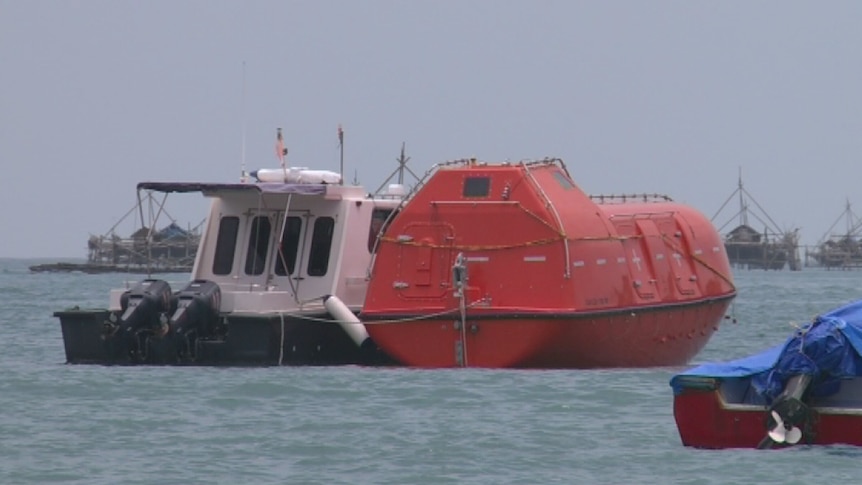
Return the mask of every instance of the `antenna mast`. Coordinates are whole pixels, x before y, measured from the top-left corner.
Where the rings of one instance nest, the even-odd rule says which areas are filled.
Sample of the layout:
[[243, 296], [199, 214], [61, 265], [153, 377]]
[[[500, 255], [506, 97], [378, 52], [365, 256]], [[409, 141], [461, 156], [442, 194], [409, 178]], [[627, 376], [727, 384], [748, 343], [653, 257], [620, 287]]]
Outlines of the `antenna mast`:
[[338, 136], [340, 152], [340, 180], [339, 185], [343, 185], [344, 175], [344, 134], [341, 123], [338, 126]]
[[246, 78], [245, 61], [242, 62], [242, 80], [241, 103], [241, 173], [240, 182], [244, 184], [247, 180], [247, 176], [245, 163], [246, 145], [246, 121], [245, 108]]
[[398, 183], [403, 185], [405, 171], [409, 172], [417, 181], [422, 180], [406, 165], [410, 158], [405, 155], [405, 144], [403, 141], [399, 158], [396, 159], [399, 165], [380, 186], [375, 193], [380, 193], [382, 190], [397, 173], [398, 176]]

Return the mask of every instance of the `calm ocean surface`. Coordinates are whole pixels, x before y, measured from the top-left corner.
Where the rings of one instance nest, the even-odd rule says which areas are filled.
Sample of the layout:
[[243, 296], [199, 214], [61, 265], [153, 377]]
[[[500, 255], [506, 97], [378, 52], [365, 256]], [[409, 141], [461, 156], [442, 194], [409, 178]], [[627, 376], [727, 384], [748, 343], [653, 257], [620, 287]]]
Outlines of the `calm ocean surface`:
[[[682, 368], [547, 371], [379, 369], [354, 367], [312, 368], [191, 368], [66, 366], [60, 327], [51, 312], [73, 306], [106, 307], [108, 290], [136, 275], [30, 274], [27, 267], [35, 261], [0, 259], [0, 484], [338, 484], [465, 484], [639, 484], [858, 483], [862, 449], [851, 447], [797, 447], [779, 451], [707, 451], [682, 447], [673, 421], [670, 376]], [[828, 271], [809, 269], [799, 272], [736, 271], [739, 294], [731, 310], [737, 322], [728, 319], [693, 363], [739, 357], [783, 341], [791, 333], [791, 323], [802, 324], [816, 314], [862, 296], [862, 271]], [[165, 278], [184, 281], [184, 274]]]

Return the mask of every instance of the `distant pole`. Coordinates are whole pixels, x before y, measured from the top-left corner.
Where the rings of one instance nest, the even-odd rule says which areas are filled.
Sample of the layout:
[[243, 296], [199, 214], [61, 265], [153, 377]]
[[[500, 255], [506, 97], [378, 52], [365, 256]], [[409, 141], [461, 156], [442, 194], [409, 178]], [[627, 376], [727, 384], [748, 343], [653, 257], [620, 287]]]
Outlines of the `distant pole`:
[[741, 166], [737, 168], [739, 173], [738, 178], [738, 187], [740, 208], [739, 217], [740, 225], [748, 225], [747, 209], [747, 205], [745, 201], [744, 195], [744, 191], [742, 178], [742, 171]]
[[338, 126], [338, 135], [340, 151], [340, 175], [341, 175], [339, 184], [343, 186], [344, 172], [344, 134], [341, 123]]

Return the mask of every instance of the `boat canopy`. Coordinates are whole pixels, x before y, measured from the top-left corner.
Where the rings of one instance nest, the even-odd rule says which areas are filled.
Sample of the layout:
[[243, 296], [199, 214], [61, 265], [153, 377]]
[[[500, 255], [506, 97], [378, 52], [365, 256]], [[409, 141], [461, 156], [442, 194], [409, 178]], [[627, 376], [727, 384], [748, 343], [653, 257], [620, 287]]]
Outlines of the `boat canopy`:
[[688, 378], [749, 379], [753, 391], [770, 403], [781, 393], [790, 377], [801, 374], [813, 376], [810, 388], [812, 395], [826, 396], [838, 391], [841, 380], [862, 375], [862, 299], [818, 316], [812, 321], [794, 332], [785, 343], [751, 356], [723, 363], [707, 363], [673, 376], [670, 383], [676, 394], [683, 389]]
[[307, 195], [318, 195], [326, 193], [327, 184], [281, 183], [272, 182], [250, 183], [210, 183], [188, 182], [142, 182], [137, 185], [137, 190], [149, 190], [166, 193], [183, 193], [200, 192], [204, 194], [228, 191], [251, 191], [261, 193], [273, 193]]

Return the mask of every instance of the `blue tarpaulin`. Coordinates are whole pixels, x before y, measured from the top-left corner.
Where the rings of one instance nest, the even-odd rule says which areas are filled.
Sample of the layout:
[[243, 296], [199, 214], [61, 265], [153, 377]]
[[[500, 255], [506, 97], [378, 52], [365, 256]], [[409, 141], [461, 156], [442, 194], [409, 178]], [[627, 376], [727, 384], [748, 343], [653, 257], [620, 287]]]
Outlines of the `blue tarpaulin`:
[[862, 375], [862, 299], [818, 316], [810, 323], [795, 331], [784, 344], [773, 347], [755, 355], [723, 363], [707, 363], [673, 376], [670, 383], [676, 393], [683, 388], [686, 377], [728, 378], [750, 378], [750, 387], [768, 403], [782, 392], [789, 377], [800, 374], [811, 375], [813, 379], [809, 388], [813, 394], [826, 395], [836, 391], [838, 380]]

